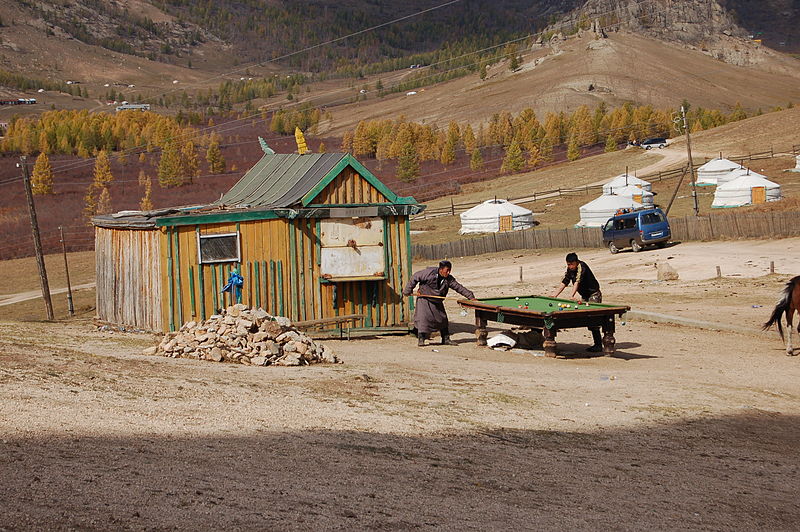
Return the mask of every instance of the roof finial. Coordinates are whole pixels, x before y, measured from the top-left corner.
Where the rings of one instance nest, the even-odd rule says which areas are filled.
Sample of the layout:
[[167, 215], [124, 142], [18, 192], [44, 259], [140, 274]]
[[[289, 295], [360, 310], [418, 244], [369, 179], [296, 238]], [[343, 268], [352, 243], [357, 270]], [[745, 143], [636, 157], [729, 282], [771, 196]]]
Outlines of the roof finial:
[[275, 151], [271, 149], [263, 138], [259, 136], [258, 138], [260, 145], [262, 149], [265, 154], [270, 155], [275, 154]]
[[299, 154], [303, 155], [310, 152], [308, 148], [304, 137], [302, 132], [299, 127], [296, 126], [295, 131], [295, 136]]

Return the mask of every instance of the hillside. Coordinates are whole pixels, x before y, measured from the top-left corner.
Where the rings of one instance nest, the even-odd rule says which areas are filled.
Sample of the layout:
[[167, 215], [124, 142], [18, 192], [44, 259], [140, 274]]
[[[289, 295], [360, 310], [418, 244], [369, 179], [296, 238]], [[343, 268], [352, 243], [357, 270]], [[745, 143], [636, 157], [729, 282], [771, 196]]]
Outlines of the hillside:
[[[780, 30], [769, 38], [779, 39], [780, 50], [791, 49], [793, 21], [797, 10], [776, 0], [757, 4], [736, 0], [724, 2], [694, 0], [558, 0], [499, 0], [489, 3], [473, 0], [457, 0], [441, 3], [418, 0], [403, 3], [317, 0], [301, 3], [256, 0], [195, 3], [178, 0], [130, 0], [115, 2], [43, 0], [35, 3], [24, 0], [12, 0], [0, 6], [0, 68], [40, 78], [135, 84], [137, 94], [150, 89], [205, 88], [203, 81], [222, 72], [243, 74], [249, 66], [248, 76], [270, 74], [277, 70], [299, 70], [324, 76], [354, 76], [438, 60], [443, 49], [450, 58], [528, 35], [537, 35], [547, 27], [546, 35], [570, 35], [595, 23], [609, 32], [621, 28], [646, 36], [693, 45], [731, 64], [748, 64], [754, 54], [741, 53], [739, 37], [748, 38], [748, 32], [762, 36], [766, 19], [780, 13]], [[178, 88], [170, 85], [174, 78], [182, 82]]]
[[[521, 67], [512, 73], [505, 62], [491, 68], [485, 81], [474, 75], [429, 87], [412, 95], [395, 95], [339, 107], [333, 111], [334, 120], [328, 132], [334, 135], [353, 129], [360, 120], [376, 116], [392, 118], [404, 115], [408, 120], [445, 125], [451, 120], [476, 123], [501, 110], [516, 112], [530, 106], [539, 114], [571, 110], [581, 105], [596, 106], [602, 102], [614, 107], [630, 102], [677, 108], [685, 98], [693, 105], [709, 108], [728, 109], [739, 103], [752, 110], [786, 105], [789, 101], [800, 101], [800, 61], [744, 41], [737, 41], [740, 52], [757, 58], [749, 68], [725, 63], [699, 50], [624, 31], [609, 33], [608, 38], [599, 39], [591, 32], [572, 38], [534, 46], [524, 53]], [[384, 78], [383, 83], [387, 87], [395, 78]]]

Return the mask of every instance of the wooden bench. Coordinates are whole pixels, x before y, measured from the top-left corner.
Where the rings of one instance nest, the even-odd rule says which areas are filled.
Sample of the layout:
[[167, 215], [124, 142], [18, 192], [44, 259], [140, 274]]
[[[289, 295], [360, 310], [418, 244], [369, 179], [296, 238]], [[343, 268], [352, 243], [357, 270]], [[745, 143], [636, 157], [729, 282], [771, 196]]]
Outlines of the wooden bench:
[[[306, 329], [319, 327], [332, 324], [348, 324], [346, 328], [347, 339], [350, 340], [350, 332], [351, 328], [350, 323], [354, 326], [356, 321], [363, 320], [365, 316], [362, 314], [346, 314], [348, 315], [335, 316], [335, 317], [312, 320], [293, 322], [294, 326], [299, 329]], [[345, 327], [339, 327], [340, 338], [343, 338]]]

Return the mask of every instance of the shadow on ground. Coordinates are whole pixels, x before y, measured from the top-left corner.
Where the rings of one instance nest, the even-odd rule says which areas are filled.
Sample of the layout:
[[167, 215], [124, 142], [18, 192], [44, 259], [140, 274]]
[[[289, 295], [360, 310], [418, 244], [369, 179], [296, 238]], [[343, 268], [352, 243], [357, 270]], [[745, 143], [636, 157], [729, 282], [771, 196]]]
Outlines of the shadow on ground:
[[38, 438], [7, 438], [0, 444], [3, 480], [0, 484], [1, 529], [107, 529], [111, 528], [240, 529], [329, 529], [348, 528], [401, 529], [421, 527], [460, 529], [512, 528], [517, 529], [794, 529], [800, 521], [797, 480], [800, 458], [796, 447], [800, 437], [800, 417], [750, 410], [742, 415], [595, 433], [533, 430], [489, 429], [442, 437], [413, 437], [352, 431], [261, 433], [248, 437], [167, 438], [151, 435], [115, 438], [58, 435]]

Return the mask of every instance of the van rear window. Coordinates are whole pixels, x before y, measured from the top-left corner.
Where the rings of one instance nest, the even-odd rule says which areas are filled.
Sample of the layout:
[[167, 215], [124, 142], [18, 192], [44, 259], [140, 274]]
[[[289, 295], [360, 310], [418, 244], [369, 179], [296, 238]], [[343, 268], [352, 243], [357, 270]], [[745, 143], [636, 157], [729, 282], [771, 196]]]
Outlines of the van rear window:
[[647, 213], [642, 216], [642, 223], [646, 225], [664, 222], [664, 218], [662, 214], [658, 212], [653, 212], [651, 213]]

